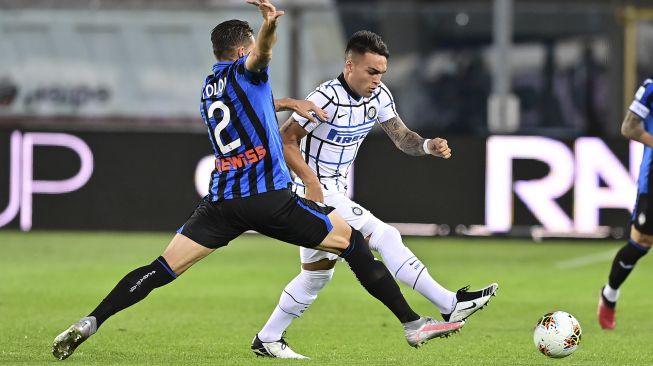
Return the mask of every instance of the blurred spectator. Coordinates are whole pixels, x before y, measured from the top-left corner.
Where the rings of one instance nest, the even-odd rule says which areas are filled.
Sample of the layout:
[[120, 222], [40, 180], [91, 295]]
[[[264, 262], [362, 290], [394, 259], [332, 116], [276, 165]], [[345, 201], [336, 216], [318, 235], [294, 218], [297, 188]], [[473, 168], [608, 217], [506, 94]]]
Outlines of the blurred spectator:
[[18, 88], [16, 84], [12, 80], [8, 78], [0, 78], [0, 107], [7, 107], [11, 105], [15, 99], [18, 93]]

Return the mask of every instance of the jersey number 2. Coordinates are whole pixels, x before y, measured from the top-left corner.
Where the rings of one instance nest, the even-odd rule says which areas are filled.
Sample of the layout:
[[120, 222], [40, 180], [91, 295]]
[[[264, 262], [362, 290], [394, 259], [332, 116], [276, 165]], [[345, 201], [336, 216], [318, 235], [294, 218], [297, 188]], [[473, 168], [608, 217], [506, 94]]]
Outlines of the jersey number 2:
[[[226, 154], [235, 149], [241, 146], [241, 142], [240, 137], [226, 144], [223, 143], [220, 137], [220, 132], [226, 128], [230, 121], [230, 112], [226, 105], [221, 101], [216, 101], [209, 106], [208, 112], [209, 116], [213, 116], [216, 120], [217, 124], [214, 132], [214, 136], [220, 150], [222, 154]], [[216, 109], [220, 109], [222, 113], [222, 117], [219, 121], [215, 116]]]

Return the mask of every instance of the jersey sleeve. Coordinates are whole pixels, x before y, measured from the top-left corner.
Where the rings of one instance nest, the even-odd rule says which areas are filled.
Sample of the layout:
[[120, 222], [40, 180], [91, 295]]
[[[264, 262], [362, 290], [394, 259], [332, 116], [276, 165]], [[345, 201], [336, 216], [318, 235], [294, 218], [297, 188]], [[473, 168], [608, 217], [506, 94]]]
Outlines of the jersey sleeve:
[[[335, 112], [335, 108], [334, 99], [336, 99], [327, 93], [329, 92], [323, 89], [325, 88], [319, 87], [314, 91], [309, 94], [305, 99], [311, 101], [324, 110], [331, 119]], [[312, 131], [318, 126], [320, 122], [324, 122], [326, 121], [314, 122], [310, 122], [308, 119], [301, 116], [295, 112], [292, 114], [292, 118], [298, 122], [306, 131], [310, 133]]]
[[379, 103], [378, 120], [381, 124], [397, 116], [397, 113], [395, 107], [394, 99], [390, 91], [385, 84], [381, 83], [379, 87], [380, 90], [378, 95], [379, 99]]
[[638, 116], [642, 119], [648, 118], [651, 108], [653, 108], [653, 79], [647, 79], [639, 88], [636, 93], [633, 101], [629, 108], [629, 110]]
[[267, 83], [269, 78], [268, 71], [268, 66], [264, 67], [260, 71], [256, 72], [251, 71], [246, 69], [245, 62], [247, 58], [251, 53], [239, 58], [236, 62], [236, 70], [238, 74], [242, 75], [242, 77], [250, 83], [257, 85], [263, 83]]

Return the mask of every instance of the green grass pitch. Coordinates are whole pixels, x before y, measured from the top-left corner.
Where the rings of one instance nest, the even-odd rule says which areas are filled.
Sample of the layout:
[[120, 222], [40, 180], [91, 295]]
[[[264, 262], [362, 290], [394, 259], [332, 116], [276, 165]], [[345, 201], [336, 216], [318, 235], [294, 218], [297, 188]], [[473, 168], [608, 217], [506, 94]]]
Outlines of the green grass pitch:
[[[653, 266], [650, 259], [644, 257], [624, 286], [619, 308], [617, 329], [611, 332], [601, 331], [595, 320], [597, 292], [606, 279], [611, 259], [621, 242], [548, 242], [537, 244], [528, 241], [485, 239], [429, 239], [407, 238], [406, 242], [428, 267], [434, 278], [452, 290], [470, 284], [475, 288], [497, 280], [500, 285], [498, 295], [487, 308], [471, 317], [462, 331], [448, 339], [433, 340], [417, 351], [407, 345], [400, 325], [379, 302], [366, 294], [344, 263], [338, 263], [335, 278], [324, 290], [312, 308], [289, 328], [286, 338], [295, 350], [312, 358], [307, 361], [256, 358], [249, 350], [250, 342], [273, 308], [283, 287], [299, 270], [298, 249], [257, 235], [246, 235], [208, 257], [171, 284], [155, 291], [142, 302], [116, 315], [62, 364], [75, 365], [270, 365], [292, 364], [333, 365], [647, 365], [653, 364], [653, 327], [651, 285]], [[51, 342], [58, 333], [92, 309], [125, 273], [136, 267], [150, 262], [160, 254], [170, 238], [170, 234], [132, 233], [0, 232], [0, 364], [19, 365], [52, 365], [60, 363], [50, 353]], [[532, 329], [539, 317], [551, 310], [564, 310], [576, 316], [584, 330], [581, 345], [576, 353], [565, 359], [549, 359], [537, 352], [533, 344]], [[437, 316], [436, 309], [418, 294], [403, 285], [402, 290], [417, 312]]]

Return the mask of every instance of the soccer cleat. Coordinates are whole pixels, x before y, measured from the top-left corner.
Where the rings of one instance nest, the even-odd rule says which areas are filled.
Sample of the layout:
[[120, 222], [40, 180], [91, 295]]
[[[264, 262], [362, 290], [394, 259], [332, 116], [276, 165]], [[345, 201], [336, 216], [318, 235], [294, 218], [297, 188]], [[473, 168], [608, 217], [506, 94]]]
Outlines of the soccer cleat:
[[459, 289], [456, 294], [456, 303], [453, 310], [450, 314], [441, 314], [445, 321], [454, 322], [466, 320], [470, 316], [477, 311], [480, 310], [488, 304], [492, 296], [496, 296], [496, 292], [499, 284], [493, 283], [486, 287], [475, 291], [469, 291], [469, 286]]
[[257, 334], [253, 340], [251, 346], [252, 351], [258, 356], [267, 357], [277, 358], [294, 359], [309, 359], [309, 357], [304, 356], [293, 351], [283, 337], [280, 340], [272, 342], [262, 342], [259, 338]]
[[422, 317], [418, 320], [403, 324], [406, 339], [409, 345], [413, 347], [418, 348], [429, 340], [435, 338], [447, 337], [453, 333], [457, 332], [464, 325], [464, 321], [458, 322], [441, 322], [428, 317]]
[[62, 360], [66, 359], [73, 353], [76, 348], [93, 334], [97, 331], [97, 323], [95, 317], [85, 317], [78, 322], [72, 325], [66, 330], [60, 334], [54, 339], [52, 347], [52, 353], [57, 359]]
[[613, 330], [616, 326], [616, 303], [608, 301], [603, 295], [603, 287], [599, 293], [598, 309], [597, 310], [598, 321], [602, 329]]

